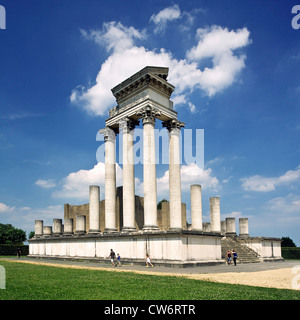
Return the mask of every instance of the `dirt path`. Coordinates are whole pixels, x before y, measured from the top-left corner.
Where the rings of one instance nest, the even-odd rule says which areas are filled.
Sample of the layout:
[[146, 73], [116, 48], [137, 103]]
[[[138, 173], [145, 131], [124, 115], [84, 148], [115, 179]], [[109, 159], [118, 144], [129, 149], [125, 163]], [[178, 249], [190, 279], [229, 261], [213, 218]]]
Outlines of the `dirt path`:
[[240, 284], [252, 286], [266, 287], [284, 289], [300, 289], [300, 278], [299, 280], [300, 270], [298, 270], [298, 275], [292, 272], [292, 268], [286, 268], [271, 270], [252, 272], [236, 272], [214, 273], [189, 274], [169, 272], [158, 272], [151, 268], [144, 271], [138, 270], [132, 270], [123, 268], [99, 267], [75, 265], [60, 263], [51, 263], [36, 261], [8, 260], [13, 262], [20, 263], [36, 264], [40, 265], [65, 268], [67, 268], [97, 270], [120, 272], [127, 272], [141, 274], [165, 276], [169, 276], [184, 277], [190, 279], [210, 281], [223, 283]]

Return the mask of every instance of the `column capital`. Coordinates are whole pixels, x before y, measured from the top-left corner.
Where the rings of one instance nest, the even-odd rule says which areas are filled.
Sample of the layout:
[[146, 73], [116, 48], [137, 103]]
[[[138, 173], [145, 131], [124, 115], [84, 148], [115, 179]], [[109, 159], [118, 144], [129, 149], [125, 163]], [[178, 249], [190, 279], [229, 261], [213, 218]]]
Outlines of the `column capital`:
[[104, 129], [100, 129], [99, 132], [104, 135], [104, 139], [105, 141], [109, 140], [110, 141], [115, 140], [116, 136], [116, 135], [118, 132], [118, 130], [114, 128], [110, 127], [105, 127]]
[[161, 113], [161, 112], [156, 109], [155, 108], [148, 105], [148, 106], [145, 107], [139, 110], [136, 115], [141, 117], [143, 121], [143, 125], [147, 123], [155, 124], [155, 119], [162, 114]]
[[135, 126], [137, 126], [139, 125], [139, 121], [128, 117], [125, 117], [121, 119], [119, 123], [119, 128], [122, 133], [128, 133], [133, 130], [134, 130]]
[[162, 122], [162, 126], [165, 127], [166, 127], [170, 134], [180, 134], [180, 132], [181, 128], [185, 126], [185, 123], [178, 120], [172, 119]]

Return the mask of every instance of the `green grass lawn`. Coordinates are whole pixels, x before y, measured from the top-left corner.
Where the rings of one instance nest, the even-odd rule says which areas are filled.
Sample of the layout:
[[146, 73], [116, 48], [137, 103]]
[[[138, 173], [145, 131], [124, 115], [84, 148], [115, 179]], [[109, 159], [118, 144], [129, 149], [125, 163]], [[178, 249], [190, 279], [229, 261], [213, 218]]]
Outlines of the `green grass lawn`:
[[197, 280], [192, 280], [183, 278], [166, 276], [142, 275], [131, 273], [81, 269], [73, 269], [18, 263], [11, 261], [0, 260], [0, 264], [5, 268], [6, 274], [6, 289], [0, 290], [0, 300], [104, 300], [227, 300], [277, 300], [281, 299], [286, 300], [300, 300], [300, 291], [254, 287], [241, 285], [223, 284]]

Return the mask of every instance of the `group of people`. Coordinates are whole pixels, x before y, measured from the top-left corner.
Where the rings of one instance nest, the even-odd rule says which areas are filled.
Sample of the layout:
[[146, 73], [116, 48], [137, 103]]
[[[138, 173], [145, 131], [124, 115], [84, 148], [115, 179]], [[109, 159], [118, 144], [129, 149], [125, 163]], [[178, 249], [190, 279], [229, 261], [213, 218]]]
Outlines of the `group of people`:
[[231, 265], [231, 261], [233, 260], [235, 267], [236, 265], [236, 261], [238, 256], [236, 251], [233, 248], [232, 251], [228, 250], [226, 255], [227, 259], [227, 264], [230, 265]]
[[118, 252], [117, 256], [117, 263], [115, 263], [116, 255], [114, 251], [112, 250], [114, 249], [111, 249], [109, 257], [111, 260], [112, 266], [121, 266], [121, 258]]
[[[109, 257], [111, 260], [112, 267], [113, 266], [119, 266], [120, 268], [121, 264], [121, 258], [118, 252], [117, 257], [117, 258], [116, 257], [116, 255], [112, 248], [109, 255]], [[153, 267], [153, 263], [152, 265], [149, 255], [150, 254], [146, 254], [146, 267], [149, 267], [149, 264], [152, 268]], [[115, 262], [115, 260], [116, 258], [117, 260], [117, 262]]]

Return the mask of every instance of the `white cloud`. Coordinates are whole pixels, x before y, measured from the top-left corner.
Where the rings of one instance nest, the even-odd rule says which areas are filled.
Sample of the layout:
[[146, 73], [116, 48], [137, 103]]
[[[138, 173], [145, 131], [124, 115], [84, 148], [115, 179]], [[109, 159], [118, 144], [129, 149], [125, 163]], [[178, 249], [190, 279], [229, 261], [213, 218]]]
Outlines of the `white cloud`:
[[[81, 200], [89, 200], [89, 185], [96, 185], [100, 186], [101, 197], [104, 197], [105, 170], [105, 164], [102, 162], [98, 162], [92, 169], [88, 170], [78, 170], [80, 171], [70, 173], [63, 181], [63, 185], [61, 190], [53, 193], [53, 198], [69, 198]], [[116, 164], [116, 178], [117, 186], [122, 185], [122, 170], [118, 164]]]
[[175, 4], [175, 5], [172, 6], [164, 9], [162, 10], [157, 14], [153, 14], [150, 19], [150, 22], [153, 22], [156, 26], [155, 30], [153, 31], [156, 33], [164, 31], [165, 28], [168, 21], [170, 21], [178, 19], [181, 17], [181, 12], [179, 6]]
[[242, 183], [242, 186], [244, 190], [249, 191], [266, 192], [275, 190], [276, 186], [287, 185], [288, 185], [295, 182], [300, 181], [300, 165], [295, 169], [297, 170], [290, 170], [281, 176], [277, 177], [265, 177], [258, 175], [252, 176], [247, 178], [243, 178], [241, 179]]
[[[206, 169], [201, 169], [196, 163], [192, 163], [188, 165], [181, 165], [181, 188], [182, 192], [189, 191], [192, 184], [199, 184], [203, 187], [201, 188], [210, 190], [217, 191], [219, 187], [219, 182], [217, 178], [212, 175], [212, 171], [210, 168]], [[157, 179], [157, 193], [161, 195], [162, 194], [168, 194], [169, 190], [169, 170], [167, 170], [162, 177]]]
[[89, 32], [85, 30], [81, 29], [81, 33], [86, 39], [90, 39], [101, 45], [106, 47], [107, 51], [122, 52], [133, 47], [134, 45], [134, 39], [145, 39], [145, 33], [139, 31], [133, 27], [128, 27], [123, 26], [119, 21], [118, 23], [113, 21], [114, 22], [104, 23], [103, 26], [103, 30], [99, 31], [100, 30], [93, 30]]
[[202, 76], [199, 82], [200, 86], [207, 92], [209, 96], [213, 96], [217, 92], [221, 91], [233, 83], [237, 74], [245, 67], [245, 55], [236, 56], [233, 54], [234, 50], [242, 48], [250, 44], [251, 42], [249, 38], [250, 34], [246, 28], [228, 31], [228, 28], [223, 28], [219, 26], [212, 26], [211, 28], [197, 29], [197, 34], [198, 44], [189, 51], [187, 53], [187, 58], [192, 61], [200, 61], [206, 58], [211, 58], [213, 63], [213, 67], [204, 69]]
[[[272, 199], [267, 202], [267, 209], [278, 212], [283, 213], [296, 213], [300, 214], [300, 195], [292, 194], [292, 193], [284, 197], [277, 197]], [[298, 219], [300, 220], [300, 215], [298, 215]]]
[[8, 213], [14, 211], [15, 207], [14, 206], [12, 207], [7, 205], [3, 203], [0, 203], [0, 213]]
[[44, 220], [44, 225], [48, 225], [52, 226], [54, 218], [59, 218], [63, 219], [64, 215], [64, 205], [51, 205], [46, 207], [38, 208], [24, 207], [8, 206], [1, 202], [0, 204], [1, 223], [8, 224], [12, 224], [13, 226], [29, 232], [34, 230], [34, 226], [35, 220]]
[[[141, 32], [133, 27], [126, 27], [119, 22], [104, 23], [102, 30], [81, 31], [85, 38], [91, 39], [100, 45], [105, 47], [111, 54], [102, 64], [94, 85], [88, 88], [79, 84], [70, 95], [71, 102], [79, 105], [90, 114], [97, 115], [104, 115], [116, 102], [111, 92], [112, 88], [136, 72], [148, 65], [169, 67], [169, 81], [176, 87], [173, 98], [178, 103], [185, 103], [193, 113], [196, 109], [189, 103], [188, 94], [196, 89], [200, 89], [210, 97], [228, 87], [235, 81], [238, 74], [244, 67], [245, 55], [236, 56], [232, 51], [244, 47], [250, 43], [249, 32], [246, 28], [236, 31], [216, 26], [198, 31], [198, 44], [187, 53], [188, 59], [175, 59], [171, 53], [163, 49], [152, 51], [142, 46], [136, 46], [136, 40], [145, 40], [145, 32]], [[201, 71], [198, 66], [200, 60], [209, 57], [213, 62], [213, 68], [206, 67]]]
[[250, 34], [247, 28], [239, 29], [236, 31], [233, 30], [229, 31], [228, 28], [224, 28], [215, 25], [208, 28], [199, 28], [197, 31], [197, 36], [198, 42], [197, 46], [193, 47], [187, 54], [188, 58], [192, 60], [200, 60], [204, 58], [214, 57], [218, 59], [224, 54], [230, 53], [234, 50], [247, 46], [250, 42], [249, 37]]
[[39, 179], [34, 183], [37, 185], [43, 188], [47, 188], [46, 189], [55, 187], [56, 185], [56, 184], [54, 179], [50, 179], [46, 180]]

